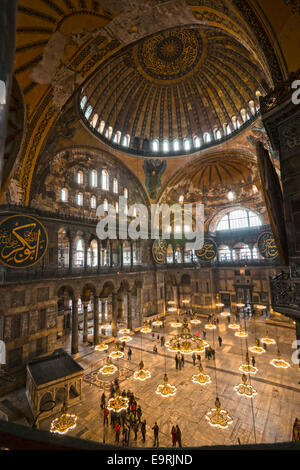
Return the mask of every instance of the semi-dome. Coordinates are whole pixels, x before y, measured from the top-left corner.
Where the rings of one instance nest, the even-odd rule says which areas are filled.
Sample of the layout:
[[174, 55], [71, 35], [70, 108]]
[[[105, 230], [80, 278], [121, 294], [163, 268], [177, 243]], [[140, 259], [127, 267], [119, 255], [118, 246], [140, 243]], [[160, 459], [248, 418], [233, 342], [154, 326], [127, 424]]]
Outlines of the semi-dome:
[[172, 29], [155, 34], [121, 50], [99, 68], [82, 88], [80, 96], [80, 109], [84, 120], [99, 137], [135, 153], [151, 153], [162, 152], [166, 154], [189, 152], [201, 147], [211, 145], [231, 136], [252, 121], [259, 110], [259, 96], [265, 93], [269, 86], [267, 73], [245, 46], [229, 34], [217, 28], [198, 26]]

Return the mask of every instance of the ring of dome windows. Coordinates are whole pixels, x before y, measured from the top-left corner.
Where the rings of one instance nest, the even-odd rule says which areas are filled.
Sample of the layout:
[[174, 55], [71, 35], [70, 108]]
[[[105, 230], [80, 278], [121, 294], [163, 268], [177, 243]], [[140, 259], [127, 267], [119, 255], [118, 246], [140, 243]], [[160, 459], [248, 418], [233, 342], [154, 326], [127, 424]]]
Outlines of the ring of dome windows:
[[80, 105], [80, 111], [81, 115], [92, 131], [98, 136], [108, 141], [111, 145], [126, 149], [131, 152], [134, 151], [156, 153], [175, 154], [180, 152], [184, 153], [188, 153], [217, 144], [231, 137], [253, 122], [260, 113], [260, 107], [259, 100], [261, 93], [258, 89], [254, 100], [250, 100], [247, 107], [241, 109], [239, 115], [232, 116], [231, 121], [224, 123], [222, 128], [215, 128], [210, 132], [204, 132], [194, 136], [181, 139], [177, 138], [172, 140], [154, 138], [150, 140], [146, 138], [143, 140], [142, 151], [140, 148], [140, 138], [136, 135], [133, 140], [129, 134], [124, 134], [119, 130], [114, 131], [113, 127], [100, 118], [98, 114], [93, 112], [93, 106], [89, 104], [86, 94], [81, 98]]

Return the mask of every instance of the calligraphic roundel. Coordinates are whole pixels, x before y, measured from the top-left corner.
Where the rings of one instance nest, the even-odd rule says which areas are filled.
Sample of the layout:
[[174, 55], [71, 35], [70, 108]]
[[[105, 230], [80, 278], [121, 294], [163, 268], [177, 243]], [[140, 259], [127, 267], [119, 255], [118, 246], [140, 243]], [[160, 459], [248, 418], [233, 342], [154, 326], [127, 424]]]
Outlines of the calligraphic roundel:
[[47, 232], [43, 224], [33, 217], [28, 215], [18, 214], [6, 218], [0, 221], [0, 259], [1, 263], [11, 268], [26, 268], [34, 265], [42, 259], [47, 249], [48, 243], [48, 239]]
[[152, 250], [153, 257], [156, 263], [160, 264], [164, 264], [166, 261], [167, 250], [168, 244], [166, 240], [162, 240], [161, 239], [153, 241]]
[[259, 252], [263, 258], [268, 259], [273, 259], [279, 256], [279, 255], [275, 240], [272, 232], [267, 231], [260, 234], [257, 240], [257, 244]]
[[199, 250], [196, 251], [196, 255], [199, 260], [202, 261], [212, 261], [217, 255], [217, 246], [213, 239], [206, 238], [204, 241], [203, 247]]

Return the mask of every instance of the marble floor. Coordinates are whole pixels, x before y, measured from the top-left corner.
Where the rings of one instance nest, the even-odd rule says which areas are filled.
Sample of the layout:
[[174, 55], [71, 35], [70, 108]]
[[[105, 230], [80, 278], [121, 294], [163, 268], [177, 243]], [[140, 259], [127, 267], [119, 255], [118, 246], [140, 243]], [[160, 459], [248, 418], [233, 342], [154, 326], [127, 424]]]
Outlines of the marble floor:
[[[164, 335], [166, 339], [176, 333], [167, 319], [165, 329], [157, 328], [154, 340], [149, 334], [136, 333], [129, 344], [132, 350], [132, 361], [127, 360], [127, 345], [125, 358], [115, 362], [121, 372], [107, 378], [107, 388], [113, 378], [119, 376], [121, 388], [133, 392], [142, 408], [143, 416], [147, 422], [147, 439], [144, 445], [139, 431], [137, 442], [130, 434], [130, 446], [153, 446], [153, 434], [152, 427], [157, 420], [160, 430], [160, 447], [171, 447], [171, 426], [178, 424], [181, 428], [183, 446], [219, 445], [258, 443], [273, 443], [291, 440], [293, 421], [300, 416], [300, 374], [298, 366], [292, 363], [292, 344], [295, 339], [295, 330], [292, 324], [276, 325], [271, 320], [267, 326], [264, 319], [249, 320], [247, 328], [249, 332], [248, 346], [254, 345], [256, 337], [261, 338], [269, 331], [269, 335], [277, 340], [283, 358], [292, 365], [287, 369], [276, 369], [268, 363], [276, 356], [277, 345], [269, 346], [264, 354], [255, 356], [258, 373], [251, 377], [251, 383], [259, 394], [252, 399], [238, 396], [233, 387], [242, 381], [239, 366], [244, 362], [247, 347], [246, 340], [235, 337], [234, 331], [228, 328], [227, 319], [220, 317], [218, 329], [213, 332], [207, 331], [206, 339], [216, 351], [216, 361], [205, 359], [204, 354], [201, 354], [204, 371], [211, 376], [212, 383], [203, 387], [197, 384], [192, 383], [191, 378], [198, 370], [193, 364], [191, 356], [185, 356], [185, 364], [183, 370], [176, 370], [175, 365], [174, 354], [162, 347], [157, 339], [157, 334]], [[100, 400], [103, 390], [88, 381], [89, 374], [98, 369], [105, 361], [107, 354], [94, 351], [92, 347], [80, 348], [78, 362], [84, 367], [87, 381], [84, 381], [82, 402], [69, 409], [79, 417], [77, 427], [69, 432], [70, 435], [101, 442], [115, 443], [115, 434], [110, 426], [103, 432], [103, 413], [100, 407]], [[216, 394], [218, 394], [223, 408], [228, 410], [234, 421], [225, 431], [211, 427], [205, 418], [206, 411], [214, 405]], [[175, 385], [177, 389], [176, 397], [163, 398], [155, 393], [157, 385], [162, 382], [165, 369], [168, 374], [170, 384]], [[17, 409], [24, 407], [24, 423], [28, 412], [24, 389], [4, 398], [13, 403]], [[142, 358], [152, 377], [144, 382], [133, 380], [133, 374]], [[206, 320], [202, 317], [202, 324], [193, 328], [193, 334], [198, 330], [201, 338]], [[51, 418], [40, 421], [40, 429], [49, 429]], [[223, 340], [222, 347], [219, 346], [217, 339], [220, 334]], [[153, 352], [154, 343], [157, 345], [158, 353]], [[19, 415], [16, 422], [22, 422]]]

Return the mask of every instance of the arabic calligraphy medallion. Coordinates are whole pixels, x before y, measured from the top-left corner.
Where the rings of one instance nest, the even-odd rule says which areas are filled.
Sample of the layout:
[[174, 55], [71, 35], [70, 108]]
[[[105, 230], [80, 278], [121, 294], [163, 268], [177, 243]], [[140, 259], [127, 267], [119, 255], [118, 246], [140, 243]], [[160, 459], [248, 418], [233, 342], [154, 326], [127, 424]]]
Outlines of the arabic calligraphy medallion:
[[6, 218], [0, 221], [0, 259], [1, 263], [11, 268], [26, 268], [34, 265], [41, 260], [47, 250], [48, 242], [47, 232], [43, 224], [33, 217], [28, 215], [18, 214]]
[[278, 257], [278, 252], [275, 240], [273, 235], [272, 232], [267, 231], [260, 234], [257, 241], [257, 245], [260, 253], [263, 258], [268, 259], [272, 259]]
[[152, 246], [152, 251], [153, 257], [156, 263], [160, 264], [164, 264], [166, 261], [167, 249], [168, 243], [164, 240], [158, 239], [160, 240], [155, 240]]
[[217, 255], [217, 246], [214, 240], [206, 238], [204, 241], [203, 247], [200, 250], [196, 251], [196, 255], [199, 260], [206, 261], [212, 261]]

